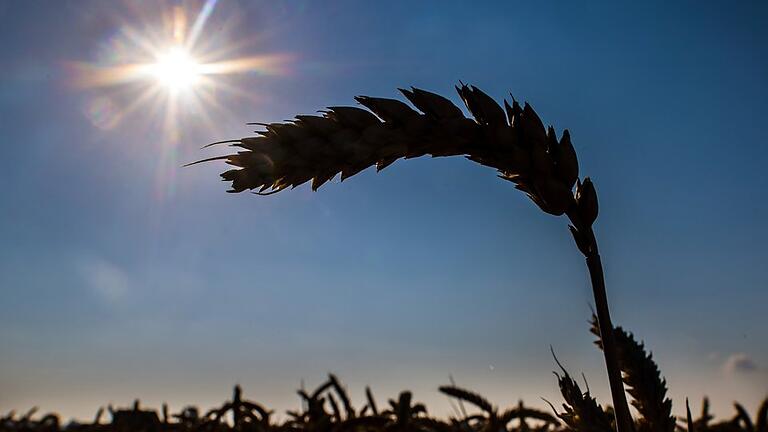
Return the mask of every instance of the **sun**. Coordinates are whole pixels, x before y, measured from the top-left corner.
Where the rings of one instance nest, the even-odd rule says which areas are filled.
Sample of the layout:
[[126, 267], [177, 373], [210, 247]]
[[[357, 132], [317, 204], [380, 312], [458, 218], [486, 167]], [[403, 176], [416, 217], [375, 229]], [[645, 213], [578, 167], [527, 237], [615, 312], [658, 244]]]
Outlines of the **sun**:
[[152, 128], [162, 131], [162, 141], [167, 154], [172, 155], [182, 135], [184, 122], [194, 122], [194, 128], [203, 127], [212, 131], [218, 130], [224, 119], [232, 117], [225, 104], [229, 97], [236, 101], [258, 102], [260, 95], [254, 93], [252, 89], [241, 87], [243, 81], [259, 77], [280, 76], [289, 73], [293, 56], [287, 53], [260, 53], [255, 55], [243, 56], [245, 48], [253, 48], [251, 39], [242, 39], [234, 15], [218, 17], [216, 32], [206, 32], [206, 26], [219, 0], [190, 0], [169, 8], [132, 10], [126, 19], [115, 19], [121, 24], [104, 40], [95, 45], [97, 49], [93, 61], [65, 61], [64, 65], [70, 76], [71, 85], [86, 97], [84, 113], [95, 127], [105, 131], [114, 129], [123, 124], [138, 125], [126, 121], [131, 117]]
[[[108, 18], [118, 24], [113, 28], [106, 28], [105, 38], [94, 42], [92, 58], [88, 60], [63, 60], [63, 67], [71, 87], [82, 94], [82, 114], [101, 133], [136, 134], [138, 143], [150, 142], [160, 149], [155, 158], [155, 197], [160, 200], [173, 193], [176, 173], [181, 164], [178, 160], [182, 140], [202, 133], [209, 137], [219, 134], [234, 116], [226, 106], [245, 102], [255, 105], [262, 101], [262, 95], [243, 85], [255, 79], [272, 79], [290, 74], [295, 55], [279, 52], [267, 52], [265, 47], [257, 46], [258, 34], [242, 37], [255, 31], [245, 31], [238, 6], [233, 3], [214, 17], [218, 0], [183, 0], [170, 7], [115, 9], [115, 15]], [[210, 18], [217, 24], [214, 31], [205, 30]], [[146, 136], [158, 137], [147, 141]], [[250, 54], [245, 51], [258, 50]]]
[[[111, 37], [100, 45], [100, 62], [69, 61], [65, 63], [70, 72], [73, 86], [80, 89], [115, 87], [143, 82], [144, 86], [131, 98], [131, 102], [124, 112], [135, 110], [146, 102], [153, 103], [171, 95], [168, 111], [176, 109], [173, 105], [182, 100], [187, 107], [212, 109], [218, 107], [215, 95], [224, 93], [238, 97], [249, 96], [249, 92], [236, 85], [232, 78], [227, 79], [223, 76], [236, 74], [281, 75], [288, 72], [288, 66], [293, 56], [283, 53], [262, 54], [244, 57], [232, 55], [248, 45], [247, 41], [231, 41], [218, 35], [208, 39], [204, 27], [219, 0], [200, 0], [202, 5], [190, 26], [189, 9], [181, 6], [145, 17], [140, 15], [134, 24], [125, 24]], [[218, 27], [226, 28], [227, 20]]]
[[190, 52], [183, 47], [179, 46], [173, 46], [158, 56], [155, 63], [150, 65], [149, 70], [159, 83], [172, 91], [178, 91], [191, 89], [195, 84], [199, 83], [203, 74], [202, 69], [202, 65], [194, 59]]

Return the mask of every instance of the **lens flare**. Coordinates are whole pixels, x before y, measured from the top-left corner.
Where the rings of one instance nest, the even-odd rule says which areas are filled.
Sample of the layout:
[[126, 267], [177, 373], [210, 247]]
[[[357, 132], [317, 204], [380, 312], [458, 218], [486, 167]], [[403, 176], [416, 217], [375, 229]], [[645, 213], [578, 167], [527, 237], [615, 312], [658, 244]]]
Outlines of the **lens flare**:
[[[98, 90], [97, 99], [108, 95], [113, 104], [115, 123], [126, 119], [128, 113], [146, 113], [164, 105], [168, 127], [177, 127], [177, 117], [183, 113], [195, 112], [203, 115], [199, 118], [205, 124], [214, 124], [212, 117], [223, 105], [216, 100], [224, 94], [238, 98], [257, 99], [257, 95], [236, 85], [227, 77], [246, 73], [252, 76], [278, 76], [289, 72], [288, 66], [293, 57], [283, 53], [266, 53], [254, 56], [237, 56], [231, 55], [247, 45], [241, 41], [230, 41], [221, 31], [208, 38], [204, 29], [216, 6], [218, 0], [205, 0], [198, 9], [195, 20], [187, 19], [190, 5], [174, 7], [166, 13], [139, 17], [135, 24], [125, 23], [101, 45], [94, 62], [72, 61], [64, 63], [70, 74], [70, 83], [76, 88], [83, 90]], [[219, 24], [219, 28], [230, 28], [227, 21]], [[169, 129], [168, 137], [173, 138], [177, 133]], [[152, 105], [149, 110], [141, 105]]]
[[96, 128], [103, 130], [108, 130], [114, 127], [120, 120], [120, 113], [110, 98], [104, 97], [97, 97], [90, 101], [85, 109], [85, 113], [87, 117]]
[[214, 16], [218, 0], [189, 0], [166, 9], [131, 7], [114, 19], [117, 25], [109, 35], [99, 43], [91, 61], [65, 61], [64, 66], [69, 75], [69, 84], [85, 96], [83, 113], [94, 128], [104, 133], [115, 133], [132, 118], [131, 128], [137, 127], [136, 133], [158, 135], [159, 155], [156, 177], [158, 196], [172, 194], [176, 171], [178, 167], [177, 146], [185, 133], [194, 133], [202, 128], [216, 135], [231, 116], [221, 98], [228, 97], [256, 102], [261, 98], [250, 89], [242, 88], [240, 79], [286, 75], [294, 56], [283, 53], [268, 53], [261, 47], [258, 55], [242, 55], [244, 49], [256, 42], [257, 38], [241, 39], [244, 32], [239, 31], [240, 14], [218, 15], [215, 31], [207, 32], [206, 27]]

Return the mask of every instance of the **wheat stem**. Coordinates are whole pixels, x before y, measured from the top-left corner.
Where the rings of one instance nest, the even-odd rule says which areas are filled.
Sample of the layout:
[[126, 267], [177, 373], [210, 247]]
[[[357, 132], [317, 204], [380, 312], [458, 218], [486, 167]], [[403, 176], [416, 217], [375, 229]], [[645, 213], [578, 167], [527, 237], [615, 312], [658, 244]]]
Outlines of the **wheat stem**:
[[609, 309], [602, 264], [595, 236], [591, 224], [587, 225], [577, 208], [572, 207], [566, 213], [573, 225], [571, 229], [578, 247], [585, 257], [587, 267], [589, 272], [596, 309], [598, 325], [614, 409], [617, 432], [631, 432], [635, 429], [629, 410], [619, 364], [618, 355]]
[[628, 408], [625, 392], [618, 363], [616, 347], [608, 305], [603, 272], [600, 255], [596, 251], [585, 258], [589, 270], [595, 301], [601, 338], [603, 345], [603, 350], [616, 417], [617, 431], [633, 431], [633, 426]]

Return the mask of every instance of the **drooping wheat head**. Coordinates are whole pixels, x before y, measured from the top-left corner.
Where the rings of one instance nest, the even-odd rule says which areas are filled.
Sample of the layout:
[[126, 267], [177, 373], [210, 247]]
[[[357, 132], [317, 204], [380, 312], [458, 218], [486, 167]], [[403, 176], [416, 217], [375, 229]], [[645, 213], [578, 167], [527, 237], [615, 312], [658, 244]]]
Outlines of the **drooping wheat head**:
[[[546, 212], [557, 216], [569, 212], [577, 231], [587, 229], [597, 217], [597, 197], [589, 178], [580, 183], [577, 158], [567, 130], [558, 138], [553, 127], [546, 128], [532, 107], [526, 102], [522, 108], [513, 98], [511, 106], [505, 99], [503, 108], [478, 88], [462, 84], [457, 90], [474, 119], [466, 118], [459, 108], [442, 96], [416, 88], [399, 90], [419, 111], [398, 100], [360, 96], [355, 99], [366, 108], [334, 106], [327, 109], [322, 116], [299, 115], [291, 122], [262, 124], [265, 129], [256, 136], [215, 143], [209, 145], [228, 143], [243, 150], [233, 154], [207, 159], [194, 163], [222, 159], [237, 168], [222, 173], [222, 178], [231, 183], [230, 193], [254, 189], [260, 194], [274, 193], [312, 181], [313, 191], [339, 174], [342, 181], [374, 165], [379, 171], [401, 158], [413, 158], [428, 155], [435, 157], [463, 155], [476, 162], [497, 169], [500, 177], [512, 182]], [[580, 247], [587, 249], [591, 246], [585, 240]]]

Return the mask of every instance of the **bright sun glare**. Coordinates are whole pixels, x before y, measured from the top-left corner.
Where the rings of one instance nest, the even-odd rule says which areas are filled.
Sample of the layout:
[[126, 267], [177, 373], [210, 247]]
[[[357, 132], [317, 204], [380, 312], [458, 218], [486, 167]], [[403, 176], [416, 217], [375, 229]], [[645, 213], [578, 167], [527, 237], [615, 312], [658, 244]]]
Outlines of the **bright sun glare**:
[[171, 48], [157, 58], [157, 62], [150, 67], [151, 72], [161, 84], [172, 90], [182, 90], [190, 88], [200, 81], [201, 75], [201, 66], [184, 47], [176, 46]]
[[264, 53], [248, 56], [237, 55], [253, 43], [248, 39], [233, 39], [238, 33], [236, 15], [224, 14], [218, 18], [215, 34], [211, 35], [205, 30], [219, 0], [190, 0], [166, 9], [145, 11], [141, 8], [132, 9], [126, 20], [122, 15], [118, 21], [124, 22], [97, 45], [98, 50], [93, 61], [69, 61], [65, 63], [72, 76], [72, 86], [87, 91], [84, 113], [94, 126], [101, 130], [112, 130], [132, 115], [141, 116], [141, 123], [162, 130], [163, 160], [170, 160], [168, 166], [176, 166], [174, 146], [180, 141], [183, 118], [191, 113], [194, 117], [194, 126], [217, 130], [223, 118], [231, 117], [225, 106], [234, 103], [225, 98], [245, 99], [251, 102], [258, 102], [258, 95], [239, 85], [245, 78], [279, 76], [287, 72], [292, 56], [285, 53]]
[[[180, 164], [177, 158], [183, 133], [194, 134], [206, 129], [214, 136], [232, 115], [225, 106], [240, 102], [258, 103], [259, 95], [241, 85], [247, 79], [275, 77], [288, 73], [293, 56], [286, 53], [264, 53], [242, 56], [244, 49], [252, 47], [253, 39], [239, 39], [239, 15], [234, 4], [216, 18], [216, 31], [206, 32], [206, 26], [219, 0], [186, 0], [171, 7], [156, 9], [132, 7], [127, 11], [119, 10], [113, 20], [121, 24], [95, 45], [94, 58], [90, 61], [65, 61], [65, 67], [71, 76], [71, 85], [84, 93], [83, 115], [100, 131], [111, 131], [123, 123], [155, 134], [160, 131], [159, 146], [160, 152], [156, 158], [156, 192], [158, 199], [173, 192], [174, 176]], [[139, 141], [146, 141], [143, 133]], [[127, 123], [132, 116], [136, 121]]]

